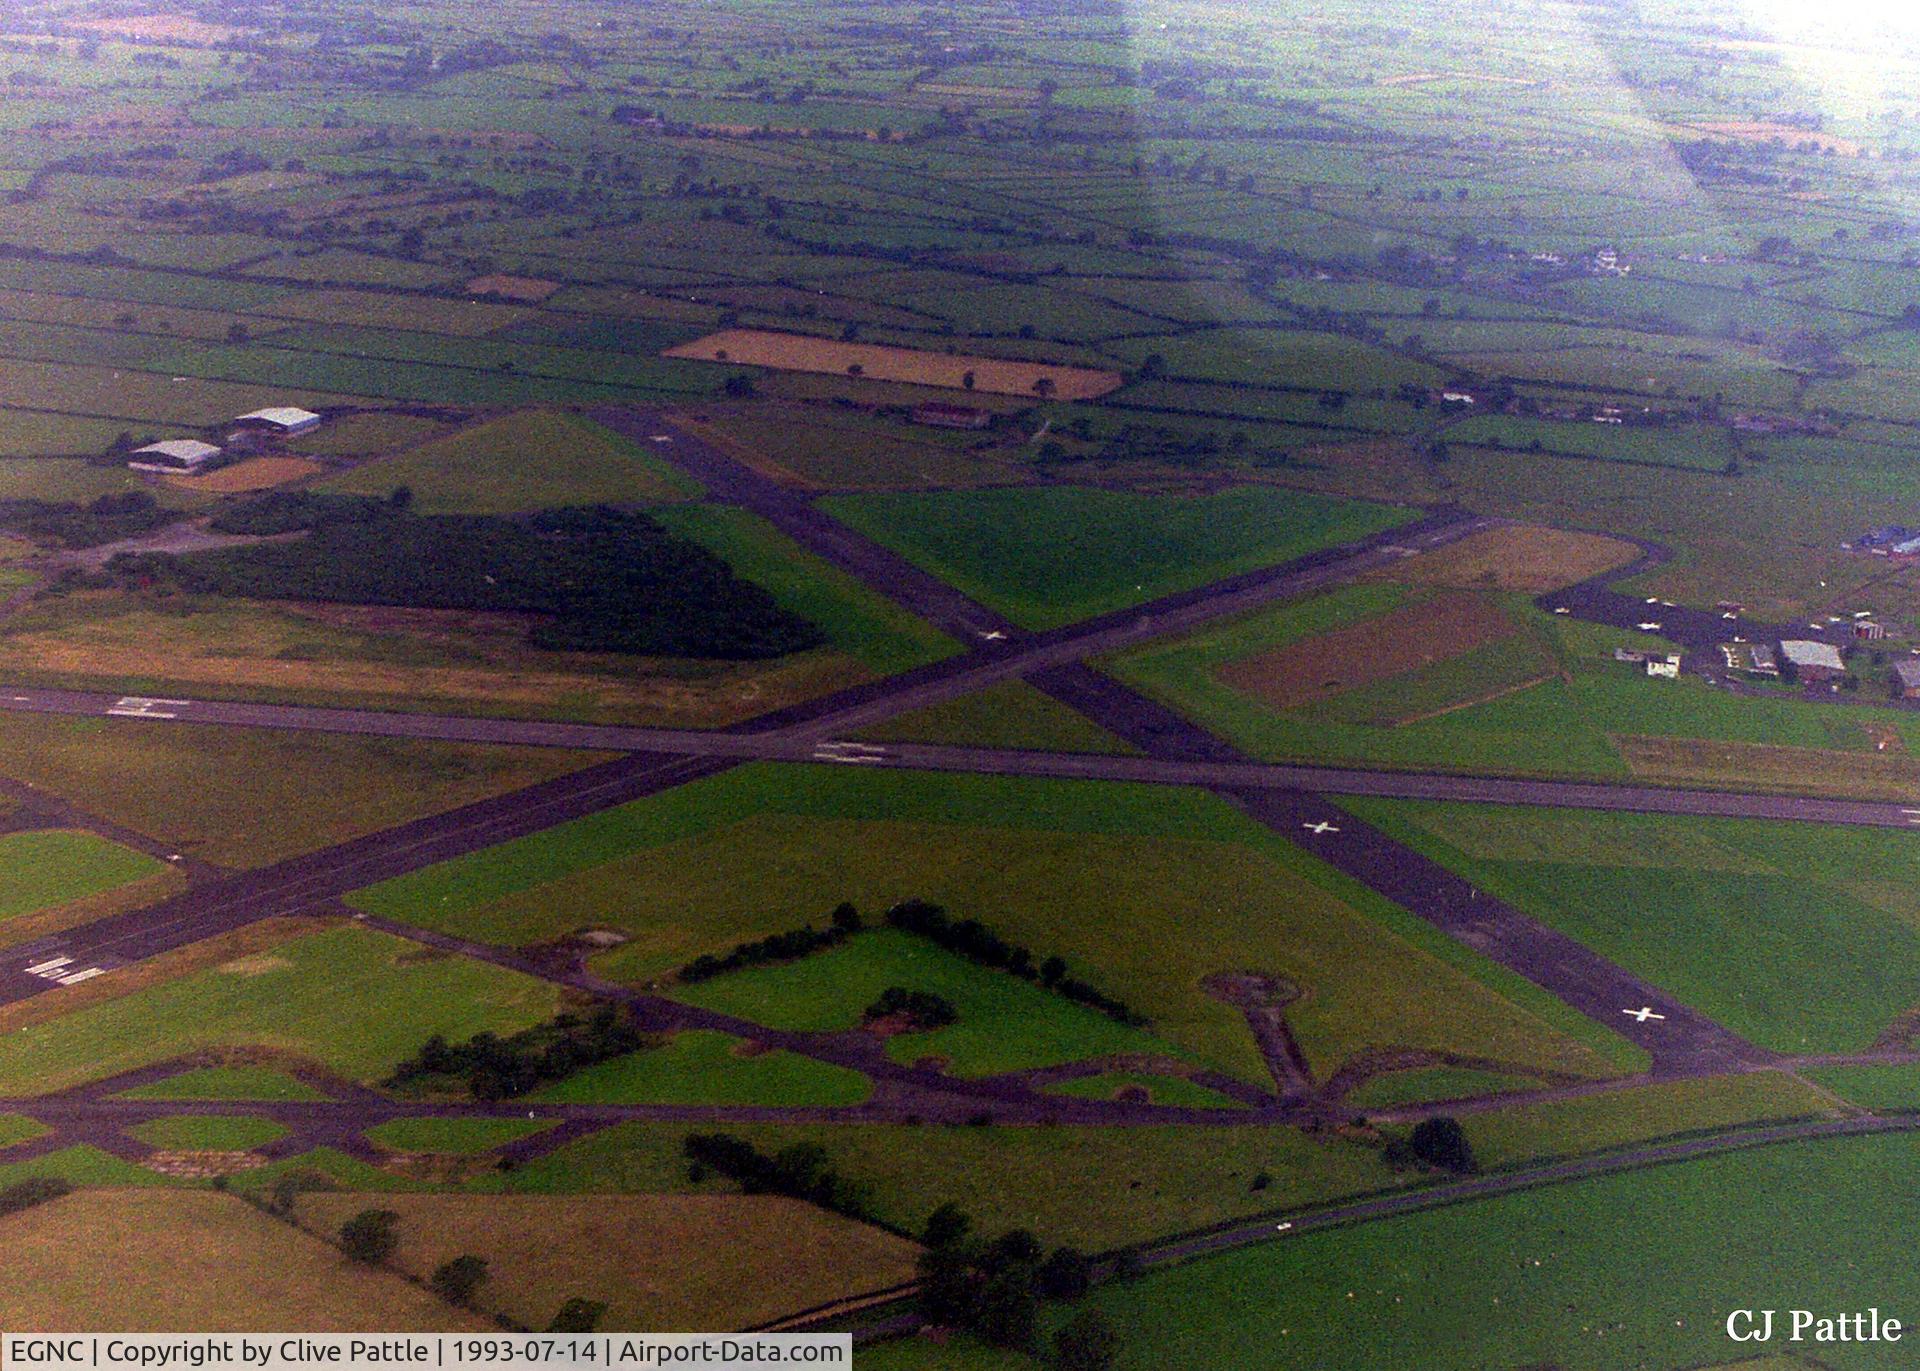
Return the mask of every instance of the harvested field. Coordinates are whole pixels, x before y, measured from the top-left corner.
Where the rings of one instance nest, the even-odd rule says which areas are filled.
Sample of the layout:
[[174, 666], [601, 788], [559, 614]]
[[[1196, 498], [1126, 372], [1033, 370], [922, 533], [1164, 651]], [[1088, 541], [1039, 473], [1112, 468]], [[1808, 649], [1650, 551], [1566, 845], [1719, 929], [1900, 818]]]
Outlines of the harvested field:
[[396, 1266], [422, 1279], [452, 1257], [471, 1252], [489, 1261], [489, 1279], [475, 1300], [480, 1311], [502, 1313], [530, 1327], [544, 1328], [568, 1297], [605, 1301], [604, 1329], [630, 1331], [743, 1329], [790, 1313], [912, 1279], [917, 1246], [900, 1237], [787, 1198], [720, 1194], [593, 1196], [403, 1194], [312, 1194], [301, 1199], [297, 1215], [301, 1224], [323, 1234], [374, 1203], [399, 1212]]
[[1862, 146], [1856, 141], [1821, 132], [1766, 120], [1704, 122], [1688, 124], [1684, 128], [1737, 141], [1763, 143], [1779, 141], [1792, 149], [1810, 145], [1819, 152], [1851, 157], [1859, 155]]
[[1634, 545], [1613, 538], [1532, 525], [1493, 528], [1409, 559], [1371, 577], [1399, 582], [1471, 589], [1494, 589], [1536, 594], [1564, 587], [1632, 562], [1640, 553]]
[[330, 1246], [260, 1213], [235, 1197], [205, 1191], [89, 1189], [0, 1220], [0, 1239], [6, 1243], [10, 1278], [0, 1296], [0, 1320], [14, 1331], [62, 1331], [85, 1327], [148, 1332], [305, 1330], [343, 1332], [478, 1330], [489, 1326], [477, 1315], [455, 1309], [401, 1278], [349, 1262]]
[[1105, 395], [1123, 383], [1118, 372], [846, 342], [771, 331], [732, 328], [664, 351], [663, 356], [827, 374], [857, 374], [866, 378], [953, 389], [968, 389], [964, 379], [969, 372], [975, 377], [972, 389], [990, 393], [1032, 396], [1042, 381], [1052, 382], [1051, 397], [1064, 400], [1086, 400]]
[[93, 32], [137, 40], [199, 44], [211, 44], [227, 41], [246, 33], [246, 29], [204, 21], [187, 15], [152, 14], [75, 21], [71, 26]]
[[201, 476], [172, 476], [164, 478], [168, 483], [180, 489], [213, 494], [241, 493], [265, 489], [317, 474], [325, 469], [319, 464], [302, 458], [282, 457], [263, 457], [250, 459]]
[[530, 304], [542, 303], [560, 289], [560, 283], [544, 279], [505, 275], [490, 275], [476, 278], [467, 283], [465, 289], [471, 295], [492, 297]]
[[1519, 628], [1491, 599], [1467, 594], [1447, 594], [1278, 649], [1231, 662], [1218, 672], [1219, 679], [1277, 709], [1292, 709], [1447, 660], [1512, 637]]

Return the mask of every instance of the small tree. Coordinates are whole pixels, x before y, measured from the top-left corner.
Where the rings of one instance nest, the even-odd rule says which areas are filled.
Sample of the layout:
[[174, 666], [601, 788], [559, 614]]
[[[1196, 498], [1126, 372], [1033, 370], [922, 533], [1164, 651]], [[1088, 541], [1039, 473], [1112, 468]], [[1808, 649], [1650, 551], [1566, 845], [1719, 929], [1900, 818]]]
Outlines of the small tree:
[[394, 1230], [399, 1215], [391, 1210], [368, 1209], [345, 1222], [339, 1232], [340, 1247], [349, 1259], [368, 1265], [380, 1265], [388, 1259], [397, 1247], [397, 1237]]
[[1416, 1123], [1408, 1139], [1408, 1146], [1414, 1156], [1425, 1163], [1462, 1174], [1474, 1174], [1479, 1168], [1464, 1130], [1456, 1119], [1446, 1116], [1439, 1116]]
[[462, 1307], [469, 1306], [478, 1290], [488, 1278], [488, 1263], [482, 1258], [469, 1253], [452, 1259], [438, 1267], [430, 1276], [429, 1287], [441, 1298], [451, 1304]]
[[864, 926], [864, 922], [857, 909], [852, 903], [843, 901], [832, 911], [831, 920], [833, 927], [849, 935], [860, 932]]
[[972, 370], [968, 370], [963, 373], [961, 380], [963, 389], [969, 391], [974, 390], [976, 385], [976, 373]]
[[1059, 1371], [1111, 1371], [1117, 1360], [1118, 1341], [1110, 1326], [1097, 1311], [1085, 1310], [1056, 1332], [1054, 1339], [1054, 1362]]
[[1087, 1293], [1090, 1284], [1089, 1263], [1083, 1253], [1071, 1247], [1059, 1247], [1053, 1252], [1039, 1268], [1036, 1282], [1039, 1293], [1047, 1299], [1075, 1301]]
[[941, 1205], [930, 1214], [923, 1228], [922, 1241], [929, 1248], [943, 1248], [953, 1246], [962, 1240], [971, 1229], [971, 1219], [954, 1204], [950, 1202]]
[[606, 1303], [573, 1296], [565, 1302], [557, 1313], [546, 1331], [552, 1333], [590, 1333], [595, 1330], [606, 1309]]
[[1038, 1303], [1034, 1289], [1034, 1266], [1018, 1263], [1007, 1266], [989, 1278], [981, 1292], [974, 1322], [975, 1331], [986, 1340], [1002, 1347], [1026, 1349], [1034, 1345], [1037, 1331]]

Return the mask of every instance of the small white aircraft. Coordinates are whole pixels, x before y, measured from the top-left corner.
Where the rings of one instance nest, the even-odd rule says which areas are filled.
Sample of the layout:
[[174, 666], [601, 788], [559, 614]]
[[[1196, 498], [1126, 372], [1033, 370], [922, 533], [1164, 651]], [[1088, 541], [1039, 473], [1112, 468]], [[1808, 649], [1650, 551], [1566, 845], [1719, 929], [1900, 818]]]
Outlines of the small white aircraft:
[[1649, 621], [1640, 623], [1637, 626], [1640, 630], [1650, 632], [1656, 631], [1662, 628], [1662, 623]]
[[1337, 833], [1341, 831], [1338, 827], [1333, 825], [1329, 822], [1324, 820], [1317, 823], [1303, 823], [1302, 827], [1308, 831], [1320, 836], [1329, 833]]
[[1005, 639], [1006, 635], [1004, 631], [996, 630], [988, 630], [980, 633], [981, 638], [988, 641], [997, 641]]
[[1633, 1018], [1638, 1022], [1644, 1024], [1650, 1020], [1663, 1021], [1666, 1016], [1655, 1011], [1650, 1007], [1644, 1006], [1637, 1010], [1625, 1009], [1621, 1010], [1622, 1014]]

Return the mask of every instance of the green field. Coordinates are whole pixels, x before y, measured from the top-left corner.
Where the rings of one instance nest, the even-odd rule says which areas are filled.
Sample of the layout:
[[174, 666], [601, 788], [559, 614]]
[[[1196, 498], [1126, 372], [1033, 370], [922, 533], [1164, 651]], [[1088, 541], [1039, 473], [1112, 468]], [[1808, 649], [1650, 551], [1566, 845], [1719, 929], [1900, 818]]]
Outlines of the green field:
[[904, 1064], [937, 1057], [955, 1075], [976, 1076], [1035, 1068], [1111, 1054], [1134, 1053], [1172, 1056], [1172, 1048], [1151, 1036], [1008, 974], [979, 967], [912, 934], [882, 927], [864, 932], [843, 945], [794, 962], [733, 972], [676, 990], [676, 999], [785, 1030], [836, 1032], [858, 1028], [863, 1010], [891, 986], [934, 993], [949, 1001], [959, 1015], [956, 1023], [933, 1031], [898, 1034], [886, 1040], [887, 1055]]
[[190, 1069], [154, 1082], [121, 1092], [121, 1098], [144, 1100], [281, 1100], [312, 1101], [330, 1098], [323, 1092], [286, 1072], [267, 1067], [243, 1066], [225, 1066]]
[[844, 572], [798, 546], [763, 519], [744, 510], [710, 505], [681, 505], [654, 510], [654, 518], [671, 531], [704, 547], [728, 563], [739, 576], [766, 589], [780, 606], [818, 626], [833, 647], [852, 656], [875, 673], [890, 674], [947, 657], [959, 650], [953, 641]]
[[134, 1138], [162, 1151], [248, 1151], [285, 1137], [289, 1130], [269, 1119], [244, 1116], [202, 1116], [180, 1115], [150, 1121], [128, 1130]]
[[1024, 681], [1017, 679], [993, 683], [973, 692], [907, 712], [859, 731], [855, 737], [879, 742], [922, 742], [1041, 751], [1104, 754], [1134, 754], [1138, 750]]
[[1920, 848], [1899, 831], [1811, 827], [1798, 824], [1357, 800], [1348, 807], [1491, 892], [1567, 933], [1758, 1044], [1786, 1052], [1859, 1051], [1915, 1005], [1913, 977], [1920, 968], [1920, 907], [1911, 894]]
[[61, 830], [43, 830], [0, 835], [0, 919], [6, 919], [109, 891], [161, 873], [166, 864], [94, 834]]
[[[920, 1231], [928, 1214], [944, 1202], [955, 1202], [989, 1233], [1025, 1225], [1049, 1243], [1072, 1243], [1090, 1251], [1246, 1215], [1395, 1186], [1403, 1180], [1381, 1162], [1375, 1150], [1325, 1135], [1316, 1138], [1288, 1128], [1191, 1127], [1073, 1128], [1059, 1127], [728, 1124], [724, 1130], [771, 1152], [803, 1141], [825, 1148], [832, 1167], [864, 1187], [877, 1217], [908, 1232]], [[686, 1125], [626, 1124], [592, 1134], [506, 1174], [476, 1179], [474, 1187], [540, 1192], [685, 1190], [690, 1185], [681, 1143], [689, 1129]]]
[[[345, 927], [305, 935], [275, 948], [21, 1028], [0, 1040], [0, 1093], [17, 1096], [46, 1093], [195, 1051], [219, 1047], [259, 1047], [295, 1054], [355, 1080], [378, 1081], [436, 1031], [455, 1041], [481, 1031], [510, 1032], [547, 1020], [557, 1010], [557, 991], [549, 985], [481, 962], [429, 953], [401, 939], [359, 928]], [[343, 1003], [360, 1007], [352, 1014], [341, 1013]]]
[[[1740, 1353], [1726, 1338], [1726, 1313], [1741, 1308], [1844, 1310], [1874, 1302], [1889, 1313], [1920, 1297], [1913, 1269], [1894, 1260], [1912, 1220], [1910, 1201], [1890, 1199], [1920, 1183], [1920, 1156], [1904, 1138], [1863, 1138], [1785, 1145], [1557, 1186], [1330, 1231], [1309, 1233], [1183, 1266], [1103, 1290], [1092, 1301], [1121, 1334], [1123, 1367], [1239, 1368], [1247, 1347], [1284, 1348], [1288, 1364], [1340, 1371], [1406, 1366], [1446, 1369], [1553, 1365], [1579, 1371], [1708, 1365]], [[1817, 1349], [1822, 1364], [1849, 1370], [1907, 1365], [1900, 1343]], [[1781, 1204], [1787, 1196], [1818, 1197], [1817, 1205], [1782, 1223]]]
[[367, 1130], [366, 1138], [377, 1146], [396, 1152], [463, 1155], [488, 1152], [513, 1141], [540, 1133], [554, 1126], [552, 1120], [497, 1118], [422, 1117], [391, 1120]]
[[535, 408], [490, 421], [421, 444], [323, 481], [318, 488], [340, 492], [384, 495], [402, 485], [412, 490], [416, 509], [427, 514], [503, 514], [561, 506], [670, 500], [697, 494], [697, 487], [662, 461], [599, 424], [576, 415]]
[[1406, 510], [1267, 488], [1244, 487], [1205, 497], [1148, 496], [1083, 487], [1050, 487], [1041, 489], [837, 496], [821, 502], [825, 509], [1027, 628], [1042, 629], [1067, 624], [1376, 533], [1411, 517]]
[[[1203, 982], [1216, 972], [1253, 969], [1312, 989], [1289, 1018], [1314, 1069], [1329, 1072], [1355, 1050], [1387, 1040], [1584, 1074], [1609, 1074], [1624, 1043], [1317, 862], [1213, 796], [1161, 787], [753, 765], [353, 894], [354, 907], [485, 941], [526, 945], [592, 926], [618, 928], [629, 940], [593, 961], [602, 973], [637, 985], [652, 982], [700, 954], [813, 921], [847, 898], [875, 919], [892, 902], [931, 898], [1047, 955], [1061, 954], [1075, 973], [1149, 1017], [1156, 1035], [1195, 1061], [1260, 1082], [1269, 1078], [1236, 1007], [1208, 993]], [[805, 965], [782, 975], [812, 977]]]
[[677, 1033], [660, 1046], [597, 1064], [539, 1092], [532, 1098], [548, 1102], [812, 1106], [841, 1106], [862, 1103], [871, 1091], [867, 1080], [854, 1071], [782, 1050], [758, 1051], [742, 1040], [722, 1033], [696, 1030]]

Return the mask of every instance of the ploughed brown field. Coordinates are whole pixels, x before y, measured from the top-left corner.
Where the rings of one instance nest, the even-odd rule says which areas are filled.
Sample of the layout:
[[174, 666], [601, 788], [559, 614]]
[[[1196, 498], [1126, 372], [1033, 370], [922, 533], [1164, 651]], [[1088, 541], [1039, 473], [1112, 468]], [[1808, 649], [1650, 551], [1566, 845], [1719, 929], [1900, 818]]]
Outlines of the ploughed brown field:
[[[964, 390], [968, 373], [973, 377], [972, 389], [989, 393], [1083, 400], [1096, 398], [1117, 389], [1123, 380], [1119, 372], [964, 355], [953, 355], [885, 345], [854, 343], [767, 330], [729, 329], [665, 350], [664, 356], [826, 374], [857, 375], [867, 379]], [[1036, 387], [1050, 380], [1051, 389]]]
[[1516, 635], [1518, 627], [1494, 602], [1482, 596], [1460, 593], [1442, 595], [1342, 628], [1228, 664], [1217, 673], [1221, 680], [1277, 709], [1291, 709], [1336, 696], [1350, 690], [1440, 662]]

